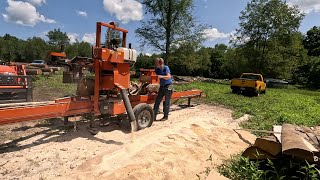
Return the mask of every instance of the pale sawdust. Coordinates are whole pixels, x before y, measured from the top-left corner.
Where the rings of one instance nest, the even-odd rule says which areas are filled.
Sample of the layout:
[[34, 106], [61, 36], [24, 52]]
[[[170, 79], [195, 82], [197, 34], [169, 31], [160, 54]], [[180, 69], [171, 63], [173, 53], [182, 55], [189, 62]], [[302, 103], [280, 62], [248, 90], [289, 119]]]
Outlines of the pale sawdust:
[[[62, 126], [60, 122], [52, 120], [48, 123], [39, 124], [35, 122], [24, 123], [25, 128], [21, 128], [21, 124], [2, 126], [0, 130], [2, 137], [9, 137], [17, 140], [12, 142], [0, 142], [0, 179], [100, 179], [197, 179], [197, 174], [204, 179], [206, 167], [211, 169], [233, 154], [241, 152], [255, 140], [255, 136], [247, 132], [236, 133], [232, 130], [239, 127], [239, 121], [244, 119], [232, 120], [232, 111], [222, 107], [203, 105], [171, 112], [169, 120], [164, 122], [155, 121], [152, 127], [132, 134], [123, 126], [113, 125], [106, 127], [98, 127], [99, 134], [95, 135], [90, 134], [87, 129], [88, 124], [82, 123], [78, 124], [79, 129], [75, 132], [70, 128]], [[211, 160], [205, 161], [211, 156]]]

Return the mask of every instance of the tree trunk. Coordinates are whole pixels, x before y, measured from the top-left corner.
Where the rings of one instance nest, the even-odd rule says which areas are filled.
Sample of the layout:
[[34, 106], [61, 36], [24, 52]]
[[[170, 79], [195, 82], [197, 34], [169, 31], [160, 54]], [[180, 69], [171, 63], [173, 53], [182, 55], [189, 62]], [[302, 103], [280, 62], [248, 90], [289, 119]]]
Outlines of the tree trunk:
[[169, 0], [169, 5], [167, 14], [166, 18], [167, 22], [166, 27], [166, 45], [165, 60], [165, 64], [167, 65], [169, 64], [170, 52], [171, 38], [170, 40], [171, 36], [171, 31], [172, 15], [172, 0]]

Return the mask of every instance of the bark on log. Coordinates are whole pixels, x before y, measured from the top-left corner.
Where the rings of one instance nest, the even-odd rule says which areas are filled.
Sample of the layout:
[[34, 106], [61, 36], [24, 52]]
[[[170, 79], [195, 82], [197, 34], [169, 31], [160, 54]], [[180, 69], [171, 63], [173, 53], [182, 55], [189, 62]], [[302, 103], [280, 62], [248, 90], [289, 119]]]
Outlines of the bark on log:
[[40, 69], [26, 69], [26, 74], [29, 75], [38, 75], [42, 74], [42, 70]]
[[55, 72], [56, 71], [60, 71], [61, 69], [61, 67], [49, 67]]
[[275, 156], [282, 152], [282, 147], [281, 143], [278, 142], [276, 137], [274, 136], [266, 136], [268, 137], [257, 138], [254, 144], [255, 147], [257, 147], [262, 150], [274, 156]]
[[77, 94], [80, 96], [90, 96], [94, 94], [94, 79], [87, 78], [83, 78], [83, 80], [82, 78], [78, 84], [77, 89]]
[[47, 72], [52, 73], [53, 71], [53, 69], [49, 68], [42, 68], [42, 70], [41, 68], [42, 72]]
[[251, 160], [260, 160], [271, 159], [275, 159], [275, 157], [268, 153], [262, 150], [257, 147], [253, 146], [252, 146], [248, 148], [243, 152], [242, 156], [245, 157], [249, 158]]
[[310, 162], [315, 162], [314, 160], [319, 158], [320, 156], [319, 151], [309, 142], [304, 138], [302, 138], [306, 135], [304, 133], [300, 131], [302, 129], [298, 127], [290, 124], [284, 124], [282, 127], [282, 152], [283, 154], [292, 156], [302, 160], [306, 160]]
[[[32, 64], [33, 67], [44, 68], [48, 68], [48, 65], [44, 64]], [[30, 67], [30, 66], [29, 65], [29, 67]]]

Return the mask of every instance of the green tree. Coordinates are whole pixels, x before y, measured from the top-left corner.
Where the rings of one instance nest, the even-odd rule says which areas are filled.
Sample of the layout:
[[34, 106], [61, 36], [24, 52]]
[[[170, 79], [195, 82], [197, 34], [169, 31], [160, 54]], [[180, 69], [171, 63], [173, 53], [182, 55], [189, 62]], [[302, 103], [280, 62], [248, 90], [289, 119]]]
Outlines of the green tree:
[[182, 42], [187, 42], [191, 41], [200, 42], [203, 40], [203, 31], [206, 26], [196, 23], [195, 19], [193, 15], [194, 4], [193, 0], [165, 0], [167, 1], [159, 0], [143, 0], [142, 3], [145, 7], [145, 14], [147, 14], [151, 17], [148, 20], [142, 21], [142, 26], [135, 31], [138, 36], [141, 40], [141, 45], [143, 46], [147, 45], [159, 51], [164, 54], [164, 58], [166, 65], [170, 60], [170, 55], [172, 51], [173, 45], [178, 44]]
[[209, 76], [210, 74], [210, 69], [211, 65], [210, 58], [210, 49], [208, 48], [202, 47], [200, 44], [192, 42], [184, 42], [179, 44], [179, 46], [174, 49], [173, 48], [172, 59], [169, 63], [170, 68], [173, 74], [178, 75], [190, 75], [205, 76]]
[[83, 42], [78, 42], [78, 41], [74, 43], [67, 46], [66, 49], [66, 53], [68, 57], [70, 59], [76, 56], [89, 57], [93, 56], [92, 55], [92, 48], [90, 44], [91, 43]]
[[221, 68], [225, 60], [225, 54], [228, 48], [225, 44], [217, 44], [211, 51], [210, 62], [211, 60], [211, 76], [215, 77], [216, 78], [221, 78], [223, 73], [222, 74]]
[[308, 55], [313, 56], [320, 56], [320, 27], [318, 27], [314, 26], [314, 27], [310, 29], [307, 33], [305, 38], [303, 42], [304, 46], [308, 51]]
[[22, 40], [8, 34], [5, 34], [4, 37], [0, 38], [0, 50], [1, 58], [6, 61], [23, 61], [24, 57], [23, 51], [25, 47], [25, 41]]
[[25, 62], [31, 62], [36, 59], [46, 59], [47, 57], [48, 48], [48, 44], [41, 38], [37, 37], [33, 37], [26, 40], [25, 49], [24, 47], [24, 52]]
[[308, 78], [308, 82], [311, 87], [315, 88], [320, 89], [320, 77], [319, 79], [320, 75], [320, 57], [312, 57], [312, 61], [310, 71]]
[[53, 30], [48, 32], [46, 35], [48, 38], [49, 39], [48, 44], [50, 45], [51, 49], [51, 51], [60, 51], [61, 45], [69, 45], [70, 41], [69, 37], [67, 36], [66, 32], [63, 32], [59, 29], [55, 29]]
[[159, 57], [159, 55], [153, 54], [152, 56], [148, 56], [144, 54], [140, 53], [137, 58], [137, 60], [134, 67], [137, 72], [138, 72], [140, 68], [149, 69], [153, 69], [154, 67], [154, 61], [156, 57]]
[[290, 78], [293, 72], [299, 64], [297, 57], [304, 57], [304, 53], [299, 32], [298, 29], [304, 16], [296, 6], [289, 6], [285, 1], [279, 0], [253, 0], [248, 3], [244, 11], [241, 12], [239, 27], [233, 42], [235, 46], [244, 50], [245, 54], [244, 54], [251, 71], [272, 77], [285, 78]]
[[250, 72], [249, 67], [248, 60], [246, 57], [246, 53], [244, 49], [242, 48], [229, 48], [225, 53], [224, 57], [224, 61], [221, 67], [221, 71], [220, 71], [222, 79], [223, 78], [230, 78], [228, 79], [239, 77], [244, 72]]

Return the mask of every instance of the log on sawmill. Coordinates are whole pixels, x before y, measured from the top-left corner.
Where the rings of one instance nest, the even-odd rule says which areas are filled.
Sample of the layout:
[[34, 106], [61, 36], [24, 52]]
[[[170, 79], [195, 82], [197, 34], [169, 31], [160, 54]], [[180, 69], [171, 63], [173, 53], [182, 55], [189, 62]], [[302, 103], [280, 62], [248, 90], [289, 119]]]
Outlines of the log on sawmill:
[[90, 96], [94, 94], [94, 81], [96, 81], [92, 78], [91, 78], [85, 77], [87, 78], [82, 78], [79, 82], [77, 88], [77, 95], [82, 96]]
[[53, 71], [53, 69], [51, 68], [41, 68], [42, 72], [47, 72], [52, 73]]
[[40, 69], [26, 69], [26, 74], [29, 75], [38, 75], [42, 74], [42, 70]]

